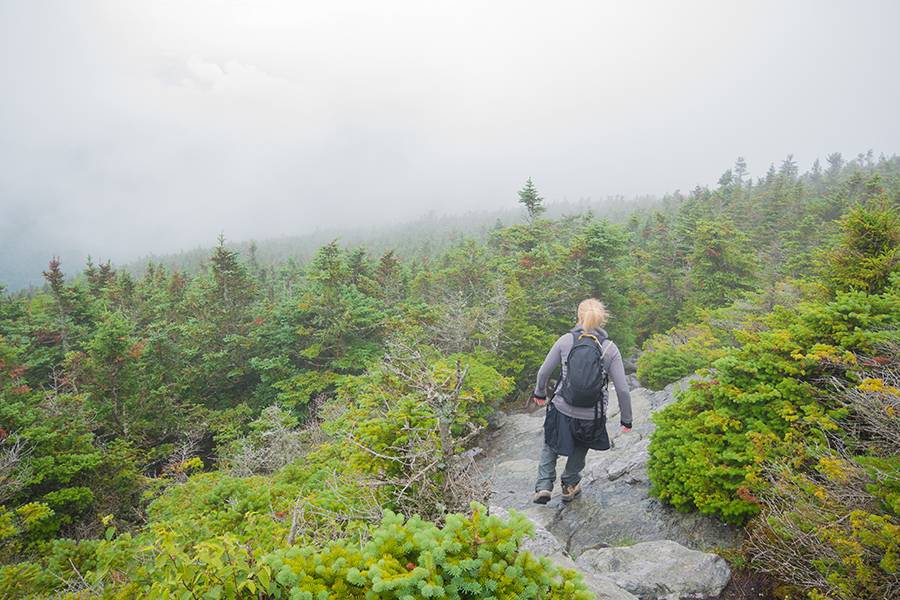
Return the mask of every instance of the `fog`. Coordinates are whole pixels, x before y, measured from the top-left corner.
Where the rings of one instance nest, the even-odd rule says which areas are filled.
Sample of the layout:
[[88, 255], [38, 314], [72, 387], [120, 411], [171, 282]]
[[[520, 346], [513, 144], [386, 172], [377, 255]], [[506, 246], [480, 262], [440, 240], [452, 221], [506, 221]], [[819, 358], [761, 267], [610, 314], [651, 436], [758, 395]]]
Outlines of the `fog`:
[[161, 1], [0, 1], [0, 283], [38, 282], [41, 268], [54, 253], [75, 266], [88, 254], [122, 263], [138, 256], [212, 244], [220, 231], [235, 240], [297, 234], [314, 230], [393, 223], [431, 211], [455, 213], [515, 206], [517, 190], [530, 175], [548, 201], [664, 193], [714, 182], [739, 154], [746, 157], [752, 175], [761, 176], [771, 163], [793, 152], [802, 169], [830, 152], [897, 152], [900, 138], [900, 2], [839, 2], [453, 2]]

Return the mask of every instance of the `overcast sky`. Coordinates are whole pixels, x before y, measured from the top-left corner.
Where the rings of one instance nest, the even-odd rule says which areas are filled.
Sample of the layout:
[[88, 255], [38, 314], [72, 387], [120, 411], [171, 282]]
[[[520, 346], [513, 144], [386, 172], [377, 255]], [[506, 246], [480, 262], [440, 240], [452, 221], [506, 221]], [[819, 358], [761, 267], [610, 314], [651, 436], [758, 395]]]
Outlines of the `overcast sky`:
[[512, 206], [524, 178], [532, 176], [547, 200], [662, 193], [714, 182], [739, 154], [746, 156], [752, 175], [762, 175], [770, 163], [793, 152], [802, 169], [829, 152], [900, 152], [900, 1], [659, 2], [339, 1], [259, 0], [95, 1], [0, 0], [0, 282], [39, 268], [55, 252], [78, 262], [88, 253], [118, 261], [212, 243], [218, 231], [235, 240], [306, 232], [316, 227], [381, 223], [414, 217], [429, 210], [452, 212]]

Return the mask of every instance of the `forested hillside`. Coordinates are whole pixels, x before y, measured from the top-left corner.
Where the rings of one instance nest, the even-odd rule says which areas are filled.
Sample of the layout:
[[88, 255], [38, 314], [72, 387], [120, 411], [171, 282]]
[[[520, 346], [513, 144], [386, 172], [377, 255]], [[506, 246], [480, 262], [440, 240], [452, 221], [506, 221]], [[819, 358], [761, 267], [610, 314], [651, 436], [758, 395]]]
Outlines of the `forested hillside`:
[[700, 369], [703, 378], [659, 415], [650, 450], [654, 492], [665, 502], [749, 527], [742, 561], [777, 578], [790, 597], [881, 598], [900, 592], [897, 356], [900, 159], [861, 155], [848, 163], [835, 153], [802, 175], [791, 156], [755, 180], [741, 158], [712, 186], [666, 196], [654, 207], [635, 208], [627, 218], [595, 211], [545, 218], [537, 191], [522, 190], [529, 218], [437, 245], [378, 250], [327, 242], [307, 261], [237, 253], [221, 240], [196, 272], [150, 263], [140, 278], [104, 263], [70, 274], [58, 258], [48, 262], [44, 290], [28, 295], [0, 294], [0, 598], [57, 596], [221, 598], [589, 598], [577, 576], [517, 548], [528, 527], [520, 516], [505, 521], [484, 512], [485, 491], [464, 451], [497, 406], [523, 400], [550, 345], [574, 322], [575, 308], [584, 297], [599, 297], [610, 309], [609, 334], [627, 356], [637, 356], [640, 382], [655, 389]]
[[[389, 250], [404, 258], [436, 258], [453, 245], [465, 239], [485, 241], [492, 231], [510, 225], [521, 223], [526, 219], [520, 209], [510, 207], [504, 210], [467, 213], [462, 215], [429, 213], [414, 220], [393, 225], [321, 230], [309, 234], [256, 241], [226, 242], [226, 247], [241, 254], [247, 262], [255, 264], [259, 270], [261, 278], [276, 277], [285, 264], [301, 265], [309, 261], [319, 248], [336, 239], [345, 248], [364, 247], [368, 253], [380, 255]], [[597, 200], [586, 198], [577, 202], [563, 201], [546, 205], [545, 218], [558, 219], [567, 215], [591, 212], [613, 222], [624, 223], [633, 211], [640, 208], [654, 207], [659, 201], [651, 196], [626, 199], [620, 195]], [[204, 269], [212, 248], [207, 247], [170, 255], [152, 256], [124, 265], [123, 269], [136, 276], [143, 277], [149, 264], [157, 264], [192, 274]]]

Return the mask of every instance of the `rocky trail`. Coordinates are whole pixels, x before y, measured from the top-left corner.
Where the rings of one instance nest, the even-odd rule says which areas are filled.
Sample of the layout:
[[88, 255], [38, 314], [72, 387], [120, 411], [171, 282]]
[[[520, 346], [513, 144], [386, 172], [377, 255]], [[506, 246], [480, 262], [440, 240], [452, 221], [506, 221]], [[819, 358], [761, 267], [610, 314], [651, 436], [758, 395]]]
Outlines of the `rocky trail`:
[[[657, 392], [638, 387], [631, 391], [634, 427], [629, 433], [621, 433], [615, 392], [611, 389], [607, 425], [613, 447], [607, 452], [589, 451], [580, 496], [568, 505], [561, 503], [558, 478], [552, 501], [543, 506], [531, 503], [542, 440], [544, 410], [500, 414], [482, 441], [478, 464], [491, 483], [491, 511], [502, 514], [512, 508], [534, 520], [536, 532], [528, 542], [529, 549], [581, 572], [599, 599], [619, 600], [652, 599], [717, 599], [732, 577], [726, 561], [711, 551], [739, 544], [739, 531], [703, 515], [680, 513], [650, 497], [647, 469], [649, 437], [655, 427], [649, 418], [653, 412], [673, 400], [673, 394], [688, 384], [685, 379]], [[560, 457], [556, 474], [562, 473], [566, 458]]]

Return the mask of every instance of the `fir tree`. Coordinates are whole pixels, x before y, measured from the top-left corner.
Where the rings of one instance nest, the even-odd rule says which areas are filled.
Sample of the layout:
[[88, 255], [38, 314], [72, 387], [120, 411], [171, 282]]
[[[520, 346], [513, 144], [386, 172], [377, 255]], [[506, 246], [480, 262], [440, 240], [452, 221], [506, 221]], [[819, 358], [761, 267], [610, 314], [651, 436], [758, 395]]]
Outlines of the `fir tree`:
[[68, 352], [69, 347], [68, 343], [69, 325], [69, 320], [68, 316], [70, 311], [69, 298], [65, 285], [65, 277], [60, 267], [61, 263], [58, 256], [53, 256], [48, 265], [48, 270], [43, 272], [43, 276], [49, 286], [56, 308], [57, 326], [59, 329], [60, 340], [63, 353]]
[[826, 171], [826, 176], [833, 181], [841, 172], [844, 165], [844, 161], [841, 152], [837, 152], [828, 155], [826, 159], [829, 165]]
[[533, 222], [547, 209], [543, 206], [543, 199], [539, 194], [531, 178], [529, 177], [524, 187], [518, 193], [519, 197], [519, 201], [527, 210], [529, 220]]
[[747, 175], [747, 164], [743, 156], [739, 156], [736, 160], [733, 171], [735, 183], [739, 186], [743, 185], [744, 179]]
[[789, 181], [793, 181], [796, 177], [798, 173], [798, 167], [796, 161], [793, 160], [793, 155], [789, 154], [782, 163], [779, 170], [779, 175], [783, 178]]
[[694, 248], [689, 258], [691, 290], [688, 309], [711, 308], [727, 305], [748, 291], [754, 289], [756, 281], [756, 267], [752, 250], [748, 238], [727, 221], [718, 222], [702, 221], [697, 224], [694, 237]]
[[210, 259], [210, 272], [213, 278], [217, 300], [227, 307], [241, 306], [249, 303], [253, 296], [253, 286], [246, 268], [239, 260], [237, 252], [226, 249], [224, 236], [220, 234], [217, 245]]
[[820, 268], [823, 278], [833, 292], [856, 290], [872, 294], [880, 293], [887, 287], [890, 279], [900, 265], [898, 250], [900, 246], [900, 214], [895, 207], [885, 201], [869, 206], [856, 206], [840, 220], [841, 236], [838, 244], [823, 253], [820, 263]]
[[109, 286], [113, 281], [115, 274], [114, 270], [111, 265], [111, 261], [109, 259], [104, 263], [100, 263], [97, 275], [97, 284], [99, 290]]

